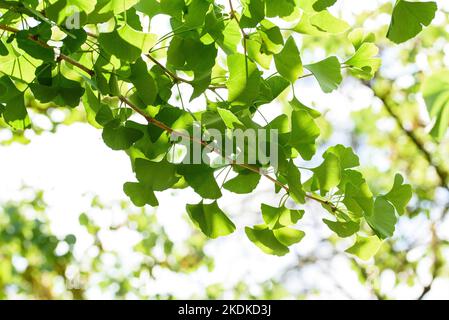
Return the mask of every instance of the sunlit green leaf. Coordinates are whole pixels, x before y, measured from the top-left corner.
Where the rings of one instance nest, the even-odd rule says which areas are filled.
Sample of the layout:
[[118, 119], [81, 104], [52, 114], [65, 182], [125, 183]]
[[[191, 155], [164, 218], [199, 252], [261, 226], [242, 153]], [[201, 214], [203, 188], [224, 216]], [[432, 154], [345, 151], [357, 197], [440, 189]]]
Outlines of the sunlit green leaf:
[[335, 57], [331, 57], [316, 63], [304, 66], [305, 68], [312, 72], [315, 77], [318, 81], [322, 89], [325, 93], [329, 93], [338, 88], [338, 87], [342, 81], [341, 66], [339, 60]]
[[195, 225], [199, 227], [204, 234], [210, 238], [214, 239], [219, 237], [228, 235], [234, 232], [235, 226], [233, 223], [219, 207], [216, 201], [210, 204], [204, 204], [202, 200], [200, 203], [195, 205], [189, 204], [185, 207], [190, 217], [195, 224]]
[[377, 252], [382, 244], [382, 242], [377, 236], [365, 237], [357, 236], [357, 239], [353, 246], [347, 249], [346, 252], [355, 255], [363, 260], [368, 260], [372, 258]]
[[390, 40], [396, 43], [402, 43], [414, 37], [422, 31], [423, 26], [429, 26], [435, 16], [437, 9], [437, 4], [434, 2], [411, 2], [402, 0], [398, 0], [394, 8], [390, 25], [387, 36]]

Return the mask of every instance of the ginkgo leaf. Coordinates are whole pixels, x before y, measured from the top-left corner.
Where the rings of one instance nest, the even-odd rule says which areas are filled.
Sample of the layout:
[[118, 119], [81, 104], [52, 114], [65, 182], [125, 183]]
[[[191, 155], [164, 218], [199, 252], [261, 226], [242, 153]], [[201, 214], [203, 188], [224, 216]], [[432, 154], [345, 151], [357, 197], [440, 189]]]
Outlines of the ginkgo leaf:
[[260, 71], [258, 70], [256, 65], [243, 55], [239, 54], [228, 55], [229, 78], [227, 85], [229, 92], [228, 97], [229, 101], [235, 104], [247, 104], [254, 100], [258, 95], [260, 84]]
[[334, 232], [340, 237], [342, 238], [346, 238], [351, 236], [357, 232], [360, 228], [360, 223], [359, 223], [352, 221], [333, 221], [325, 219], [323, 219], [323, 222]]
[[108, 53], [115, 56], [119, 59], [130, 62], [132, 62], [138, 59], [142, 53], [148, 52], [150, 48], [154, 45], [157, 39], [156, 35], [142, 32], [134, 29], [125, 23], [123, 26], [109, 33], [100, 33], [98, 40], [104, 50]]
[[286, 42], [284, 47], [280, 53], [274, 55], [274, 60], [279, 74], [288, 80], [293, 84], [303, 73], [303, 67], [299, 51], [293, 38], [294, 37], [290, 37]]
[[346, 172], [345, 179], [345, 194], [343, 202], [350, 212], [356, 216], [360, 217], [364, 215], [369, 216], [373, 214], [374, 206], [374, 198], [372, 193], [368, 185], [358, 172], [353, 171], [354, 173], [358, 173], [358, 175], [353, 175], [350, 177], [356, 179], [348, 179], [348, 176]]
[[217, 108], [217, 111], [221, 118], [225, 124], [227, 128], [234, 129], [235, 127], [244, 126], [243, 124], [236, 115], [235, 115], [229, 110], [221, 108]]
[[263, 52], [262, 47], [262, 39], [259, 33], [255, 33], [250, 35], [246, 41], [247, 51], [248, 57], [252, 59], [255, 62], [259, 64], [262, 68], [269, 69], [273, 58], [271, 54]]
[[301, 174], [299, 170], [294, 164], [292, 160], [290, 160], [287, 166], [287, 168], [286, 172], [284, 176], [287, 181], [289, 188], [289, 194], [292, 199], [296, 202], [302, 205], [305, 201], [305, 195], [306, 195], [302, 185], [301, 178]]
[[316, 124], [313, 117], [306, 111], [304, 110], [292, 111], [291, 122], [291, 134], [289, 144], [297, 150], [300, 154], [303, 159], [308, 160], [312, 158], [316, 151], [316, 141], [320, 134], [320, 130]]
[[320, 36], [324, 35], [328, 33], [333, 34], [337, 34], [342, 33], [347, 31], [350, 27], [347, 22], [332, 15], [326, 10], [317, 13], [313, 11], [312, 12], [304, 11], [299, 22], [293, 29], [295, 31], [299, 33], [315, 36]]
[[255, 226], [252, 228], [246, 227], [245, 231], [248, 238], [265, 253], [273, 255], [282, 256], [286, 255], [289, 251], [288, 247], [281, 243], [275, 236], [272, 230], [269, 229], [265, 226]]
[[180, 165], [178, 168], [178, 173], [182, 175], [190, 187], [203, 198], [208, 199], [219, 199], [222, 195], [222, 194], [214, 176], [214, 169], [204, 164], [193, 164], [187, 165]]
[[384, 196], [387, 200], [393, 204], [395, 208], [399, 215], [402, 215], [405, 211], [405, 209], [412, 197], [412, 187], [408, 184], [404, 184], [404, 179], [399, 173], [395, 177], [394, 183], [392, 189]]
[[227, 54], [231, 54], [236, 53], [238, 45], [242, 39], [241, 31], [239, 25], [235, 19], [228, 21], [224, 21], [218, 17], [216, 17], [214, 11], [210, 11], [206, 17], [206, 22], [205, 22], [208, 33], [216, 42]]
[[124, 150], [128, 149], [138, 140], [143, 136], [142, 132], [138, 130], [121, 125], [117, 127], [113, 126], [107, 126], [104, 128], [102, 136], [104, 141], [107, 146], [114, 150]]
[[375, 232], [380, 239], [385, 239], [385, 238], [393, 236], [394, 231], [397, 220], [394, 207], [388, 202], [386, 198], [382, 197], [377, 197], [374, 203], [374, 209], [372, 214], [365, 216], [367, 221], [371, 227]]
[[219, 207], [216, 201], [210, 204], [204, 204], [202, 200], [200, 203], [195, 205], [189, 204], [185, 207], [190, 217], [195, 224], [204, 234], [210, 238], [214, 239], [223, 236], [229, 235], [235, 231], [235, 226], [233, 223]]
[[317, 0], [313, 5], [313, 9], [318, 12], [326, 9], [329, 7], [333, 6], [337, 1], [338, 0]]
[[158, 162], [146, 160], [141, 158], [137, 158], [135, 162], [135, 171], [137, 180], [143, 184], [150, 187], [155, 191], [163, 191], [173, 186], [179, 180], [179, 176], [177, 176], [176, 171], [177, 170], [176, 165], [170, 163], [165, 159]]
[[6, 123], [16, 130], [24, 130], [30, 127], [31, 123], [24, 101], [24, 95], [19, 95], [11, 99], [6, 102], [5, 110], [4, 110], [2, 115]]
[[267, 226], [263, 225], [257, 225], [252, 228], [246, 227], [245, 231], [248, 238], [265, 253], [280, 256], [286, 255], [290, 251], [288, 247], [292, 245], [301, 241], [305, 235], [302, 231], [290, 228], [282, 228], [274, 230], [270, 230]]
[[387, 38], [398, 44], [407, 41], [420, 33], [424, 26], [428, 26], [432, 21], [438, 8], [436, 2], [411, 2], [402, 0], [398, 0], [394, 8], [391, 21], [387, 35]]
[[267, 20], [263, 20], [261, 23], [261, 27], [257, 30], [260, 36], [261, 42], [261, 47], [263, 52], [269, 54], [278, 54], [283, 49], [284, 45], [284, 40], [281, 31], [279, 27], [273, 23]]
[[354, 75], [362, 79], [368, 80], [374, 77], [375, 74], [378, 70], [381, 64], [381, 59], [377, 57], [379, 50], [375, 44], [366, 42], [361, 44], [355, 53], [350, 59], [345, 62], [345, 64], [351, 67], [351, 71], [355, 74]]
[[9, 52], [7, 48], [3, 42], [4, 41], [0, 41], [0, 56], [6, 56], [10, 53]]
[[278, 16], [281, 17], [290, 16], [294, 12], [296, 5], [294, 0], [265, 0], [266, 10], [266, 15], [269, 17], [274, 17]]
[[304, 238], [305, 234], [303, 231], [294, 229], [293, 228], [283, 227], [285, 228], [274, 229], [273, 232], [274, 235], [279, 242], [288, 247], [299, 242]]
[[297, 223], [302, 218], [304, 214], [304, 210], [291, 210], [285, 207], [272, 207], [262, 203], [261, 208], [263, 218], [267, 226], [271, 229], [277, 229], [291, 226]]
[[325, 157], [329, 154], [334, 154], [339, 160], [340, 166], [342, 170], [356, 167], [360, 165], [358, 156], [356, 155], [351, 147], [346, 147], [342, 145], [338, 145], [334, 146], [327, 149], [323, 156], [324, 157]]
[[349, 33], [348, 38], [352, 43], [356, 51], [359, 49], [362, 44], [367, 43], [374, 43], [375, 41], [375, 34], [371, 32], [367, 32], [363, 29], [361, 28], [357, 28], [355, 29]]
[[329, 57], [329, 58], [313, 64], [306, 65], [305, 68], [312, 72], [315, 77], [318, 81], [322, 89], [325, 93], [329, 93], [338, 88], [342, 81], [341, 66], [339, 60], [335, 57]]
[[125, 193], [130, 199], [136, 207], [142, 207], [148, 204], [153, 207], [157, 207], [159, 204], [157, 199], [152, 189], [144, 184], [138, 183], [128, 182], [124, 184], [123, 189]]
[[85, 89], [81, 87], [80, 83], [76, 81], [69, 79], [65, 77], [59, 72], [55, 77], [51, 79], [51, 85], [45, 85], [37, 83], [31, 83], [30, 88], [33, 93], [34, 97], [43, 103], [52, 102], [62, 107], [69, 107], [74, 108], [78, 106], [82, 97], [84, 93]]
[[367, 237], [357, 236], [356, 241], [353, 246], [347, 249], [346, 252], [355, 255], [361, 259], [366, 261], [372, 258], [378, 251], [382, 245], [382, 241], [376, 236]]
[[260, 180], [261, 176], [260, 174], [249, 171], [250, 172], [243, 172], [239, 173], [236, 177], [224, 183], [223, 186], [225, 189], [238, 194], [247, 194], [252, 192], [257, 186]]
[[152, 76], [148, 71], [146, 63], [140, 58], [133, 64], [132, 64], [130, 69], [131, 73], [129, 80], [132, 82], [136, 89], [137, 94], [143, 102], [147, 105], [151, 105], [155, 102], [158, 92], [157, 84]]
[[320, 189], [322, 195], [326, 193], [336, 186], [338, 186], [341, 180], [341, 166], [339, 158], [333, 153], [329, 153], [324, 156], [324, 160], [322, 164], [316, 168], [312, 169], [313, 174], [313, 181], [314, 189]]
[[241, 18], [240, 19], [240, 25], [244, 28], [252, 28], [257, 26], [257, 24], [265, 18], [265, 0], [242, 0], [243, 9]]
[[63, 45], [61, 49], [61, 52], [67, 55], [74, 53], [80, 49], [82, 45], [86, 40], [87, 39], [87, 35], [86, 31], [83, 30], [85, 29], [73, 29], [75, 30], [70, 30], [70, 35], [67, 35], [63, 40]]

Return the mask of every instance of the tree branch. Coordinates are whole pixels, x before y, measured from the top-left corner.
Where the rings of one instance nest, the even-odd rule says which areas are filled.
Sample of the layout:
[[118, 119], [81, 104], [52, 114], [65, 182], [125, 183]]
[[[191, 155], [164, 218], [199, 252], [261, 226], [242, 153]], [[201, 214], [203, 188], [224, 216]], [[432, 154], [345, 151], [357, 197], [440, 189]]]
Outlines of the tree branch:
[[[122, 95], [120, 95], [118, 99], [127, 105], [137, 113], [144, 117], [148, 123], [152, 124], [169, 133], [173, 133], [174, 129], [146, 114], [129, 100], [129, 99]], [[262, 176], [282, 188], [288, 193], [290, 192], [289, 187], [278, 180], [267, 174], [260, 171], [259, 168], [246, 164], [237, 163], [236, 161], [225, 157], [231, 164], [249, 170]], [[95, 75], [94, 71], [65, 55], [61, 54], [59, 58], [86, 72], [91, 76]], [[340, 212], [340, 209], [334, 204], [327, 200], [322, 199], [312, 194], [307, 194], [304, 196], [308, 199], [313, 200], [323, 205], [329, 206], [336, 212]], [[202, 145], [209, 150], [218, 154], [223, 157], [220, 151], [212, 147], [206, 141], [198, 140], [190, 136], [184, 136], [194, 142]], [[19, 32], [20, 30], [4, 25], [0, 25], [0, 29], [14, 33]], [[55, 49], [46, 43], [38, 40], [32, 37], [29, 37], [30, 40], [44, 47]], [[181, 135], [179, 132], [175, 134]]]
[[384, 107], [387, 112], [395, 121], [400, 130], [406, 135], [416, 148], [424, 157], [430, 166], [434, 169], [437, 174], [440, 181], [440, 186], [445, 189], [449, 192], [448, 179], [448, 172], [443, 168], [440, 165], [436, 164], [430, 152], [426, 148], [424, 144], [416, 134], [415, 132], [406, 128], [403, 124], [398, 114], [395, 112], [391, 103], [386, 95], [380, 95], [369, 81], [364, 84], [369, 87], [377, 98], [381, 101]]

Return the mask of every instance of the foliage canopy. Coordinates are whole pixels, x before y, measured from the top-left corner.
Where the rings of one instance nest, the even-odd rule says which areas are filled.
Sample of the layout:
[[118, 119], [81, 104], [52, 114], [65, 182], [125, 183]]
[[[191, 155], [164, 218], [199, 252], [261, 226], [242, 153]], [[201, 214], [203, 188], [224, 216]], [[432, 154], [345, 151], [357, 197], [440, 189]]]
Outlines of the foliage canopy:
[[[293, 97], [280, 116], [262, 125], [254, 120], [261, 106], [275, 103], [298, 81], [307, 77], [314, 77], [324, 94], [337, 90], [345, 77], [354, 77], [363, 81], [371, 81], [381, 64], [374, 35], [354, 28], [330, 12], [337, 1], [309, 0], [247, 0], [223, 2], [207, 0], [148, 0], [88, 1], [76, 0], [20, 1], [1, 1], [0, 29], [4, 30], [0, 45], [0, 112], [2, 119], [12, 130], [21, 131], [33, 126], [26, 106], [32, 100], [59, 108], [76, 108], [83, 105], [89, 123], [103, 130], [104, 143], [112, 149], [126, 151], [131, 160], [137, 181], [124, 183], [124, 191], [136, 206], [158, 206], [157, 191], [190, 187], [204, 200], [197, 204], [187, 204], [186, 211], [201, 231], [209, 237], [214, 238], [232, 233], [236, 227], [217, 202], [223, 192], [217, 181], [217, 172], [232, 169], [237, 176], [223, 184], [224, 189], [237, 194], [251, 193], [262, 178], [273, 182], [274, 191], [283, 195], [278, 207], [261, 206], [263, 224], [245, 228], [248, 238], [268, 254], [283, 255], [288, 253], [290, 246], [301, 241], [305, 235], [295, 227], [305, 213], [301, 208], [307, 201], [317, 202], [333, 216], [333, 220], [324, 220], [325, 224], [340, 237], [356, 236], [354, 245], [346, 251], [367, 260], [377, 252], [383, 240], [393, 235], [398, 215], [403, 215], [412, 196], [412, 189], [399, 174], [391, 178], [391, 188], [375, 195], [370, 189], [369, 183], [358, 170], [359, 158], [349, 146], [337, 145], [325, 150], [320, 165], [307, 169], [298, 167], [293, 160], [311, 161], [317, 154], [317, 140], [320, 136], [319, 112], [303, 104], [291, 89]], [[191, 133], [195, 121], [200, 121], [202, 133], [218, 128], [225, 136], [226, 129], [273, 128], [282, 132], [278, 147], [280, 157], [277, 169], [259, 159], [256, 165], [232, 163], [219, 167], [212, 162], [190, 165], [178, 163], [168, 156], [175, 147], [168, 134], [181, 128]], [[435, 2], [410, 2], [398, 0], [392, 10], [391, 24], [386, 37], [395, 43], [402, 43], [414, 37], [433, 20], [437, 7]], [[342, 34], [354, 50], [348, 57], [329, 56], [304, 65], [299, 40], [308, 36], [329, 37]], [[431, 115], [437, 118], [434, 132], [440, 138], [446, 131], [449, 117], [447, 75], [437, 75], [424, 86], [424, 96]], [[190, 100], [205, 104], [203, 110], [192, 112], [185, 108], [183, 100], [174, 98], [180, 84], [191, 86]], [[169, 18], [170, 28], [167, 32], [148, 22], [160, 14]], [[299, 208], [291, 209], [284, 206], [289, 196]], [[212, 140], [196, 141], [207, 152]], [[304, 169], [311, 173], [310, 179], [303, 181]], [[33, 25], [24, 22], [24, 17], [32, 18]], [[222, 157], [227, 157], [223, 150], [214, 150]]]

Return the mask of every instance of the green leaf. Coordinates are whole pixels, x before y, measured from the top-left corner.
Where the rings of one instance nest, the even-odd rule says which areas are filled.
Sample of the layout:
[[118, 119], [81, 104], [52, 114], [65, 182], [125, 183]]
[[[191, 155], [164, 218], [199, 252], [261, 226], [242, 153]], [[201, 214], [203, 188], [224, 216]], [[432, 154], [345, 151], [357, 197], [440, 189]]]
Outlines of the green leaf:
[[227, 83], [228, 91], [229, 91], [228, 96], [229, 101], [238, 105], [245, 105], [251, 103], [258, 96], [260, 84], [260, 72], [255, 64], [241, 54], [233, 54], [228, 57], [229, 79]]
[[374, 203], [374, 210], [372, 215], [364, 216], [368, 223], [375, 232], [380, 239], [384, 239], [393, 236], [397, 219], [394, 207], [383, 197], [377, 197]]
[[275, 236], [273, 231], [263, 226], [256, 226], [253, 228], [246, 227], [245, 230], [246, 234], [250, 241], [251, 241], [257, 246], [264, 252], [268, 254], [280, 256], [286, 255], [289, 251], [288, 247], [282, 244]]
[[351, 71], [359, 78], [367, 80], [372, 79], [380, 67], [381, 63], [381, 59], [376, 57], [378, 55], [379, 51], [378, 47], [372, 43], [363, 43], [356, 52], [345, 64], [351, 67]]
[[436, 73], [424, 80], [421, 90], [430, 116], [435, 122], [435, 123], [430, 133], [435, 139], [441, 140], [446, 134], [449, 123], [449, 71], [445, 70]]
[[117, 57], [118, 59], [130, 62], [136, 61], [142, 53], [146, 53], [156, 43], [157, 37], [156, 35], [138, 31], [126, 24], [109, 33], [100, 33], [98, 40], [102, 48], [108, 53]]
[[349, 211], [357, 217], [361, 217], [362, 215], [369, 216], [373, 214], [374, 206], [374, 200], [373, 195], [368, 185], [360, 173], [356, 171], [346, 170], [344, 173], [342, 181], [344, 184], [344, 192], [345, 196], [343, 202]]
[[277, 229], [294, 225], [302, 218], [304, 214], [304, 210], [291, 210], [284, 207], [277, 208], [269, 206], [265, 204], [261, 204], [261, 209], [263, 218], [267, 226], [271, 229]]
[[265, 15], [265, 5], [264, 0], [242, 0], [243, 9], [241, 18], [240, 19], [240, 24], [242, 28], [252, 28], [256, 27], [258, 23], [264, 19]]
[[303, 73], [303, 67], [299, 51], [293, 38], [294, 37], [290, 37], [286, 42], [284, 47], [280, 53], [274, 56], [274, 60], [279, 74], [288, 80], [293, 84]]
[[322, 164], [316, 168], [312, 169], [313, 174], [313, 184], [315, 188], [320, 190], [322, 195], [326, 194], [328, 192], [333, 188], [339, 185], [341, 180], [341, 166], [339, 158], [333, 153], [329, 153], [323, 156], [324, 160]]
[[250, 171], [246, 171], [240, 173], [234, 178], [226, 182], [223, 186], [225, 189], [238, 194], [247, 194], [252, 192], [257, 186], [261, 178], [260, 174]]
[[67, 35], [63, 40], [63, 45], [60, 51], [64, 54], [69, 55], [79, 50], [86, 40], [87, 38], [87, 32], [82, 29], [73, 29], [71, 30], [70, 31], [70, 35]]
[[395, 177], [394, 183], [392, 189], [384, 196], [387, 200], [393, 204], [395, 208], [399, 215], [402, 215], [405, 211], [405, 209], [412, 197], [412, 187], [408, 184], [404, 184], [404, 179], [399, 173]]
[[51, 79], [46, 79], [45, 83], [49, 84], [31, 83], [29, 86], [35, 98], [44, 103], [52, 102], [62, 107], [68, 106], [66, 107], [74, 108], [78, 106], [83, 95], [85, 91], [81, 86], [79, 82], [67, 78], [62, 75], [62, 73], [58, 73], [56, 76]]
[[312, 72], [315, 77], [318, 81], [322, 89], [325, 93], [329, 93], [338, 88], [338, 87], [342, 81], [341, 66], [339, 60], [335, 57], [330, 57], [326, 59], [316, 63], [305, 66], [308, 70]]
[[234, 129], [235, 127], [244, 126], [243, 124], [236, 115], [235, 115], [229, 110], [221, 108], [217, 108], [217, 111], [221, 118], [225, 124], [227, 128]]
[[227, 54], [232, 54], [237, 52], [237, 47], [240, 42], [242, 38], [240, 27], [235, 19], [232, 19], [228, 21], [224, 21], [220, 18], [216, 16], [215, 11], [210, 11], [206, 17], [205, 27], [208, 33], [217, 43], [223, 50]]
[[4, 108], [2, 112], [2, 116], [6, 123], [16, 130], [23, 130], [29, 127], [31, 123], [25, 106], [24, 97], [24, 93], [18, 90], [15, 85], [12, 81], [8, 76], [2, 76], [0, 79], [0, 105], [4, 103]]
[[284, 227], [286, 228], [281, 228], [273, 230], [273, 233], [276, 238], [280, 242], [287, 247], [300, 242], [304, 237], [305, 233], [302, 231], [291, 228]]
[[187, 12], [184, 17], [184, 25], [190, 29], [197, 28], [203, 25], [205, 20], [206, 13], [207, 13], [211, 4], [209, 0], [191, 0]]
[[320, 130], [316, 124], [313, 117], [306, 111], [304, 110], [292, 111], [291, 122], [291, 133], [289, 143], [289, 145], [293, 147], [300, 153], [301, 157], [305, 160], [310, 160], [316, 152], [316, 141], [320, 134]]
[[424, 26], [429, 26], [433, 19], [438, 8], [436, 2], [411, 2], [402, 0], [398, 0], [394, 8], [391, 21], [387, 35], [387, 38], [398, 44], [405, 42], [419, 34], [422, 30]]
[[169, 162], [165, 158], [161, 161], [157, 162], [138, 158], [135, 162], [135, 168], [136, 176], [137, 180], [146, 186], [150, 187], [153, 191], [163, 191], [171, 187], [178, 182], [179, 178], [176, 174], [177, 169], [175, 165]]
[[301, 178], [301, 174], [298, 168], [294, 164], [291, 159], [287, 165], [287, 171], [283, 176], [287, 181], [289, 189], [289, 194], [292, 199], [297, 203], [301, 204], [305, 203], [305, 192], [302, 185]]
[[249, 36], [246, 42], [247, 47], [247, 51], [248, 57], [260, 65], [263, 69], [269, 69], [270, 67], [273, 56], [269, 53], [265, 53], [262, 49], [262, 39], [259, 33], [254, 33]]
[[0, 56], [6, 56], [10, 53], [9, 52], [7, 48], [3, 42], [4, 41], [0, 41]]
[[352, 221], [333, 221], [325, 219], [323, 219], [323, 222], [334, 232], [340, 237], [342, 238], [346, 238], [351, 236], [357, 232], [358, 232], [360, 228], [360, 224], [356, 222]]
[[154, 105], [158, 92], [157, 85], [154, 79], [151, 74], [149, 74], [146, 63], [140, 57], [135, 63], [131, 65], [131, 75], [129, 79], [132, 82], [136, 89], [137, 94], [142, 101], [147, 105]]
[[270, 230], [267, 226], [263, 225], [259, 225], [252, 228], [246, 227], [245, 230], [247, 237], [257, 246], [264, 252], [268, 254], [280, 256], [286, 255], [290, 251], [288, 246], [292, 245], [301, 241], [305, 234], [301, 231], [295, 229], [287, 228], [282, 228], [275, 230]]
[[[16, 40], [19, 48], [23, 50], [33, 58], [49, 62], [55, 61], [55, 56], [54, 51], [51, 47], [46, 45], [42, 45], [50, 39], [51, 35], [51, 28], [47, 23], [42, 23], [37, 26], [26, 30], [22, 30], [16, 33]], [[31, 41], [30, 38], [36, 39], [35, 41]]]
[[357, 236], [356, 241], [353, 246], [347, 249], [346, 252], [355, 255], [361, 259], [366, 261], [370, 259], [377, 253], [381, 246], [382, 242], [377, 236], [365, 237]]
[[266, 8], [266, 13], [267, 17], [284, 17], [292, 15], [294, 13], [296, 6], [296, 4], [294, 0], [265, 0]]
[[315, 12], [315, 10], [309, 8], [303, 11], [300, 21], [298, 23], [293, 29], [296, 32], [314, 36], [321, 36], [327, 33], [336, 34], [342, 33], [347, 31], [350, 27], [347, 22], [332, 15], [326, 10], [322, 10], [321, 12]]
[[360, 48], [362, 44], [367, 43], [374, 43], [375, 41], [375, 34], [371, 32], [367, 32], [362, 28], [357, 28], [355, 29], [349, 33], [348, 38], [352, 43], [356, 51]]
[[2, 115], [6, 123], [14, 129], [17, 130], [23, 130], [30, 127], [31, 122], [28, 115], [24, 101], [24, 95], [21, 91], [20, 93], [12, 97], [5, 102], [5, 108]]
[[315, 119], [320, 117], [321, 115], [322, 114], [318, 111], [308, 107], [301, 102], [295, 97], [293, 97], [291, 101], [289, 101], [290, 106], [294, 109], [292, 110], [301, 111], [305, 111], [310, 114], [311, 117]]
[[137, 141], [144, 135], [141, 131], [121, 125], [117, 127], [111, 126], [107, 126], [104, 128], [102, 136], [104, 141], [107, 146], [114, 150], [124, 150], [128, 149]]
[[155, 207], [159, 205], [158, 201], [152, 189], [144, 185], [145, 184], [128, 182], [124, 184], [123, 189], [125, 193], [137, 207], [142, 207], [148, 204], [153, 207]]
[[204, 204], [202, 200], [200, 203], [195, 205], [189, 204], [185, 207], [190, 217], [195, 224], [204, 234], [210, 238], [214, 239], [223, 236], [229, 235], [235, 231], [235, 226], [233, 223], [219, 207], [216, 201], [210, 204]]
[[351, 26], [345, 21], [335, 17], [326, 10], [325, 10], [311, 16], [310, 19], [310, 24], [318, 29], [318, 30], [329, 33], [342, 33], [347, 31]]
[[190, 164], [188, 165], [180, 165], [178, 168], [178, 173], [182, 175], [185, 179], [189, 186], [193, 188], [195, 192], [203, 198], [210, 199], [216, 199], [221, 198], [222, 194], [214, 176], [214, 169], [204, 164]]
[[313, 5], [313, 9], [318, 12], [326, 9], [329, 7], [333, 6], [336, 2], [338, 0], [317, 0]]
[[[179, 3], [183, 6], [184, 6], [184, 0], [163, 0], [159, 2], [158, 0], [139, 0], [141, 1], [134, 6], [136, 10], [145, 14], [151, 18], [161, 13], [162, 13], [162, 3]], [[169, 14], [165, 9], [163, 13]], [[182, 6], [179, 12], [182, 12]]]
[[264, 53], [269, 54], [275, 54], [280, 53], [284, 46], [284, 40], [280, 28], [273, 23], [267, 20], [263, 20], [259, 29], [258, 28], [258, 32], [261, 38], [262, 44], [261, 48]]
[[350, 168], [358, 167], [360, 165], [358, 156], [355, 154], [351, 147], [346, 147], [342, 145], [338, 145], [334, 146], [327, 149], [323, 156], [325, 157], [329, 154], [334, 154], [339, 159], [340, 165], [342, 170]]

